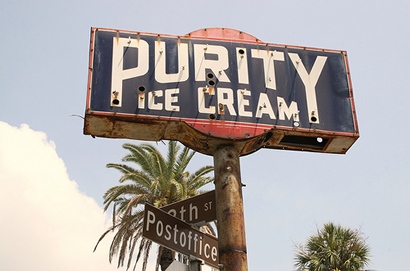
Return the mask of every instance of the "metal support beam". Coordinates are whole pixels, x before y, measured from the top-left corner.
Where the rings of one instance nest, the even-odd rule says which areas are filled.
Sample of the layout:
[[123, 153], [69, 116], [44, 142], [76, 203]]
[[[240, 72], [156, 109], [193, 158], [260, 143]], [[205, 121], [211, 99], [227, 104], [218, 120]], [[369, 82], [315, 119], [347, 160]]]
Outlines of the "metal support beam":
[[216, 203], [218, 238], [220, 269], [223, 271], [248, 271], [247, 261], [246, 238], [245, 234], [244, 213], [242, 190], [242, 184], [240, 174], [239, 152], [232, 146], [221, 146], [214, 154], [215, 181]]

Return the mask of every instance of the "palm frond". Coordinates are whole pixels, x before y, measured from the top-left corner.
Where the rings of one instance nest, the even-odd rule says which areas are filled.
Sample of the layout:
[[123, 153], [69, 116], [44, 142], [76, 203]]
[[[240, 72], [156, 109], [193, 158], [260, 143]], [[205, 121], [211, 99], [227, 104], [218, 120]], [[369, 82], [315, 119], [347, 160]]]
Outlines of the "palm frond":
[[136, 171], [135, 170], [135, 169], [127, 165], [123, 164], [111, 163], [109, 163], [105, 166], [108, 168], [114, 168], [120, 171], [121, 173], [125, 174]]
[[185, 171], [189, 163], [195, 154], [195, 151], [191, 151], [188, 147], [184, 147], [182, 151], [178, 157], [177, 161], [175, 163], [174, 172], [178, 174], [178, 173], [181, 174]]
[[186, 198], [186, 191], [184, 183], [179, 182], [175, 180], [170, 180], [170, 186], [168, 198], [168, 204], [173, 203], [179, 200], [181, 200]]
[[120, 201], [127, 200], [128, 197], [138, 197], [142, 194], [143, 195], [147, 194], [147, 190], [136, 185], [132, 184], [125, 184], [127, 185], [122, 185], [113, 187], [106, 191], [104, 195], [104, 211], [107, 210], [112, 203]]
[[197, 190], [207, 184], [214, 181], [214, 177], [206, 177], [205, 175], [213, 171], [215, 167], [211, 166], [204, 166], [198, 170], [192, 175], [188, 178], [187, 182], [187, 186], [189, 190]]
[[175, 173], [173, 169], [175, 165], [178, 153], [180, 149], [180, 146], [175, 142], [177, 141], [170, 141], [168, 146], [167, 165], [167, 171], [166, 169], [167, 174], [166, 178], [168, 179], [172, 179], [176, 176], [174, 176]]

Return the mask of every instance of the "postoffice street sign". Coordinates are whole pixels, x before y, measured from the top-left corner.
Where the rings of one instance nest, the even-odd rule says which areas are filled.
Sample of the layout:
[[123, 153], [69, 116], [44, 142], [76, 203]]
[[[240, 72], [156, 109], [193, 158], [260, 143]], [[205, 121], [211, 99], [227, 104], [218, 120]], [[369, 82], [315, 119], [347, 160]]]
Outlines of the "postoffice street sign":
[[202, 153], [212, 155], [217, 147], [223, 144], [235, 145], [241, 155], [249, 154], [261, 148], [268, 148], [333, 153], [345, 153], [358, 138], [359, 134], [347, 56], [345, 51], [266, 43], [242, 31], [224, 28], [201, 29], [182, 36], [178, 36], [109, 29], [91, 28], [89, 75], [84, 132], [93, 136], [158, 141], [163, 139], [176, 140]]
[[202, 260], [208, 265], [217, 268], [219, 263], [218, 248], [218, 239], [215, 237], [202, 232], [191, 227], [191, 225], [149, 204], [145, 204], [143, 228], [143, 236], [163, 246], [189, 256], [193, 256]]

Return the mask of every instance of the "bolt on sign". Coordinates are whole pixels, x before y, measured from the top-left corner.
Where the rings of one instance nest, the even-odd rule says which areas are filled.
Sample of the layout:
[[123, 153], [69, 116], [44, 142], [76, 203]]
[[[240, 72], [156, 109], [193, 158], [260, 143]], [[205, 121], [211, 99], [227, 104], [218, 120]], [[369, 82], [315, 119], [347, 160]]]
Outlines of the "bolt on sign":
[[359, 136], [347, 55], [345, 51], [266, 43], [242, 31], [224, 28], [201, 29], [182, 36], [178, 36], [97, 28], [91, 28], [91, 36], [88, 89], [84, 129], [85, 134], [102, 137], [158, 141], [163, 139], [180, 141], [191, 148], [205, 154], [212, 155], [218, 146], [227, 143], [236, 147], [242, 156], [262, 148], [268, 148], [345, 154]]
[[215, 237], [204, 233], [191, 227], [191, 225], [149, 204], [145, 204], [143, 228], [143, 236], [161, 245], [186, 255], [190, 255], [203, 260], [206, 264], [216, 268], [218, 268], [219, 261], [218, 252], [218, 239]]

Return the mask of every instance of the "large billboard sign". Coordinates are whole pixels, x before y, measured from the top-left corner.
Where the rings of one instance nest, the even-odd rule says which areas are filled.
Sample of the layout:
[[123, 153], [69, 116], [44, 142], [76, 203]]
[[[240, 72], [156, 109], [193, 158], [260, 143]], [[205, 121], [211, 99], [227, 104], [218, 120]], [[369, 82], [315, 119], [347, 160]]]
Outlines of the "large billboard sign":
[[91, 35], [89, 77], [84, 133], [94, 136], [158, 141], [164, 139], [177, 140], [202, 153], [211, 155], [220, 144], [234, 144], [242, 156], [264, 147], [270, 148], [335, 153], [345, 153], [359, 136], [346, 51], [342, 51], [265, 43], [246, 33], [234, 29], [214, 28], [198, 30], [183, 36], [177, 36], [107, 29], [92, 28]]

